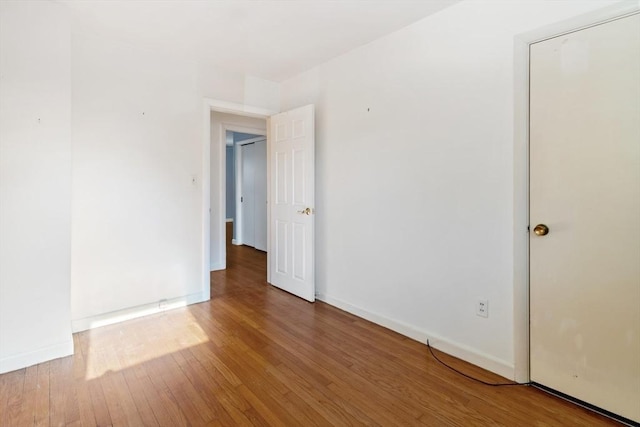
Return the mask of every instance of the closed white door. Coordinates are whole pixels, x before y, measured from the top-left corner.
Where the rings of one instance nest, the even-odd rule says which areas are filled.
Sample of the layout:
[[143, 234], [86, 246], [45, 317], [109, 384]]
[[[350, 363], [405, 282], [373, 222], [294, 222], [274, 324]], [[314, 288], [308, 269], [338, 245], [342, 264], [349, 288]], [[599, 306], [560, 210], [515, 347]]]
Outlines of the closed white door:
[[273, 116], [269, 119], [270, 227], [270, 245], [268, 256], [270, 283], [282, 289], [309, 301], [315, 301], [314, 260], [314, 111], [313, 104]]
[[257, 141], [254, 145], [253, 153], [254, 167], [254, 248], [263, 251], [267, 251], [267, 160], [267, 152], [266, 141]]
[[640, 423], [640, 15], [634, 15], [534, 44], [530, 48], [530, 371], [532, 381]]
[[241, 156], [241, 214], [241, 229], [242, 227], [241, 240], [242, 244], [254, 247], [255, 243], [255, 188], [255, 151], [254, 144], [248, 144], [240, 146]]

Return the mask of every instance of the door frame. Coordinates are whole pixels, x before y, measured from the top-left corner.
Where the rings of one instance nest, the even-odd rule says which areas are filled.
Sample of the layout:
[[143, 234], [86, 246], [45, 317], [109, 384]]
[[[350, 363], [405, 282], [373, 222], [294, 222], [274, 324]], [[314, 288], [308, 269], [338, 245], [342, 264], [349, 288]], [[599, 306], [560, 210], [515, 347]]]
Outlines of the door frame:
[[243, 204], [241, 200], [241, 196], [238, 189], [242, 188], [243, 181], [242, 176], [243, 162], [243, 153], [242, 146], [257, 143], [255, 142], [266, 141], [266, 135], [262, 135], [265, 131], [260, 130], [258, 133], [256, 130], [249, 132], [239, 131], [239, 132], [256, 134], [261, 136], [240, 141], [234, 144], [235, 178], [236, 193], [235, 204], [236, 219], [234, 224], [235, 236], [235, 237], [231, 244], [238, 245], [243, 245], [244, 241], [242, 229], [244, 218]]
[[529, 143], [529, 48], [531, 44], [597, 25], [640, 12], [640, 5], [636, 2], [623, 2], [536, 29], [516, 36], [514, 42], [514, 216], [513, 244], [514, 250], [513, 278], [514, 348], [514, 380], [518, 382], [526, 382], [530, 381], [529, 304]]
[[[202, 295], [204, 300], [210, 300], [210, 293], [211, 251], [211, 217], [214, 212], [218, 213], [219, 218], [216, 224], [220, 236], [225, 236], [226, 228], [226, 188], [224, 184], [226, 180], [226, 141], [220, 139], [216, 147], [212, 146], [211, 135], [212, 126], [211, 119], [212, 112], [226, 113], [241, 116], [266, 119], [279, 112], [270, 109], [242, 103], [235, 103], [216, 99], [204, 98], [202, 106], [202, 168], [201, 191], [201, 225], [202, 229], [201, 246]], [[217, 270], [226, 268], [226, 239], [220, 238], [218, 242], [214, 242], [220, 256], [215, 264]], [[214, 185], [218, 190], [216, 200], [211, 200], [211, 190]], [[211, 154], [216, 154], [215, 160], [211, 160]], [[267, 122], [267, 135], [268, 133], [268, 120]]]

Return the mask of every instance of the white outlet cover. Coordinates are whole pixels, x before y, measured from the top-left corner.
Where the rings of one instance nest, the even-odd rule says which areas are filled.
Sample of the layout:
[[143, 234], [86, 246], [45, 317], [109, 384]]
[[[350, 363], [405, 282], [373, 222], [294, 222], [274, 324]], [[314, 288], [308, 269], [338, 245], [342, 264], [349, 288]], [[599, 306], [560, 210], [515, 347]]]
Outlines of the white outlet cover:
[[476, 315], [482, 317], [488, 318], [489, 313], [489, 309], [488, 300], [486, 299], [478, 299], [476, 307]]

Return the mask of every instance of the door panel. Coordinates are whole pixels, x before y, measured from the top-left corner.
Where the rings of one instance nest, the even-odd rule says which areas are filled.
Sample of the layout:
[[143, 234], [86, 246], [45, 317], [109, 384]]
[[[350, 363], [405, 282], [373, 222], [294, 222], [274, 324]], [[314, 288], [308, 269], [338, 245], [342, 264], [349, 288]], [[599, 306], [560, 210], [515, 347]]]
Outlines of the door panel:
[[293, 223], [292, 252], [294, 259], [293, 265], [294, 269], [293, 274], [294, 278], [302, 281], [305, 280], [306, 274], [306, 260], [304, 259], [305, 249], [304, 251], [305, 245], [306, 229], [305, 225], [298, 223]]
[[304, 205], [306, 200], [305, 189], [306, 182], [305, 177], [306, 172], [305, 169], [306, 161], [305, 156], [306, 150], [294, 150], [292, 154], [293, 158], [292, 164], [293, 172], [292, 170], [293, 179], [292, 183], [293, 189], [292, 193], [293, 203], [297, 205]]
[[279, 275], [288, 275], [288, 253], [287, 249], [288, 233], [288, 223], [277, 220], [275, 222], [275, 240], [273, 248], [273, 259], [275, 263], [275, 272]]
[[287, 157], [288, 153], [281, 151], [275, 153], [274, 157], [275, 165], [274, 164], [275, 182], [274, 186], [275, 188], [275, 203], [279, 205], [286, 205], [287, 203], [286, 173]]
[[273, 201], [270, 205], [270, 219], [272, 226], [270, 252], [268, 253], [270, 269], [270, 281], [274, 285], [309, 301], [315, 301], [314, 262], [314, 106], [310, 105], [270, 117], [270, 128], [269, 153]]
[[[635, 15], [534, 44], [530, 48], [530, 300], [531, 380], [640, 423], [640, 15]], [[533, 231], [536, 224], [548, 225], [549, 234], [539, 236]]]

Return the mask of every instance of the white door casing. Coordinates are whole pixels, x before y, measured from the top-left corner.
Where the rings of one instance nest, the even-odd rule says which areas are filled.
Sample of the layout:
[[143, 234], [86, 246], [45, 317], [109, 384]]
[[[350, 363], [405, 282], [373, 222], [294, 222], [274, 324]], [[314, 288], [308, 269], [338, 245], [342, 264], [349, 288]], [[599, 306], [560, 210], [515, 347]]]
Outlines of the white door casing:
[[[630, 16], [530, 45], [530, 58], [530, 360], [531, 380], [626, 418], [640, 423], [640, 258], [640, 15]], [[533, 228], [539, 224], [548, 225], [549, 233], [543, 236], [536, 235]]]
[[[203, 173], [201, 181], [202, 227], [204, 231], [202, 237], [202, 289], [206, 299], [210, 299], [210, 271], [225, 269], [226, 265], [226, 160], [226, 132], [230, 131], [261, 135], [266, 135], [266, 119], [277, 112], [272, 110], [245, 104], [238, 104], [207, 98], [203, 98], [202, 169]], [[240, 193], [240, 180], [236, 180], [237, 199]], [[236, 150], [236, 171], [240, 170]], [[239, 224], [234, 224], [234, 234], [238, 232]], [[236, 213], [240, 210], [236, 201]], [[223, 117], [227, 114], [232, 115]]]
[[314, 179], [314, 144], [314, 105], [309, 105], [272, 116], [269, 120], [269, 138], [270, 222], [269, 279], [271, 284], [311, 302], [315, 300], [314, 243], [315, 184]]

